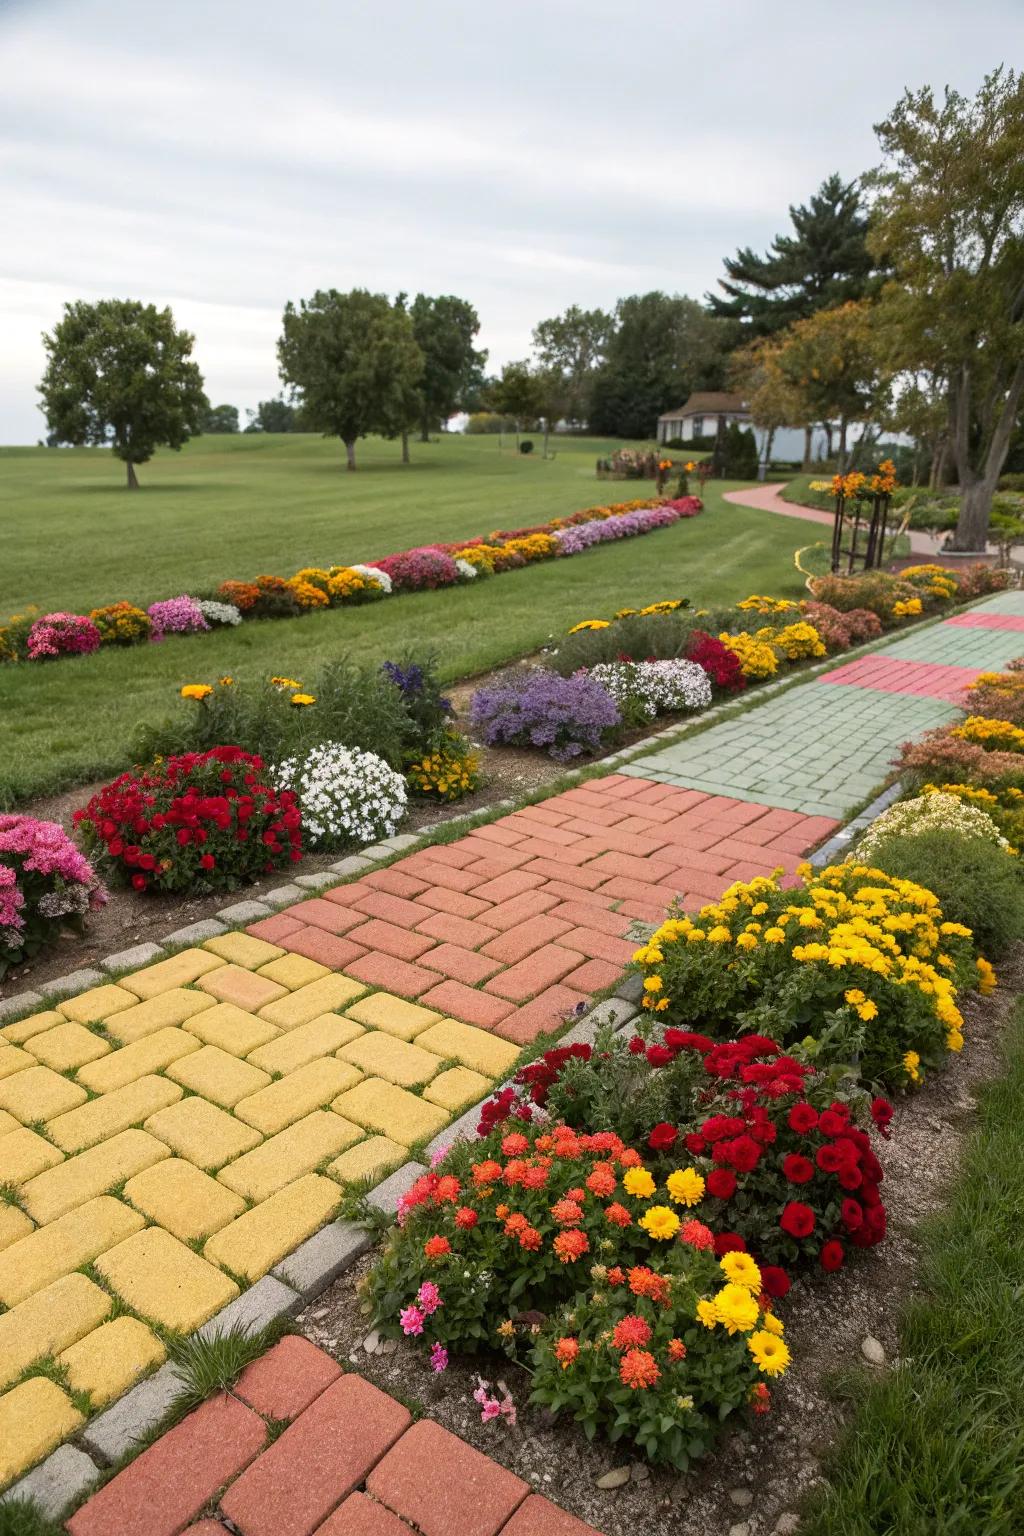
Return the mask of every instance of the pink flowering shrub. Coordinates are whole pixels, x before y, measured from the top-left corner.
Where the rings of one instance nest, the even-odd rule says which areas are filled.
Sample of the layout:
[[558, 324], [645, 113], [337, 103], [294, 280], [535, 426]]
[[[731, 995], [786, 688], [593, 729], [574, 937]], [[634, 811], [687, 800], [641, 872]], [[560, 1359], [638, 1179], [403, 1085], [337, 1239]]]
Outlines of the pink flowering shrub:
[[209, 630], [210, 626], [199, 605], [194, 598], [184, 594], [177, 597], [152, 603], [147, 610], [153, 625], [152, 639], [159, 640], [167, 633], [196, 633]]
[[459, 577], [459, 570], [453, 558], [438, 547], [421, 547], [382, 558], [372, 563], [371, 568], [381, 570], [391, 578], [393, 588], [400, 591], [432, 590], [440, 587], [457, 584]]
[[681, 519], [693, 516], [702, 510], [702, 503], [697, 497], [685, 497], [656, 507], [635, 510], [615, 515], [600, 521], [594, 521], [555, 530], [553, 537], [558, 541], [560, 556], [574, 555], [598, 543], [641, 535], [659, 528], [670, 526]]
[[29, 660], [39, 660], [68, 655], [88, 654], [98, 649], [101, 643], [100, 629], [86, 616], [63, 612], [56, 612], [45, 615], [34, 623], [29, 632], [27, 643], [27, 654]]
[[34, 954], [55, 935], [63, 922], [79, 927], [86, 912], [106, 903], [107, 894], [88, 861], [58, 824], [23, 815], [0, 814], [0, 977], [12, 966]]

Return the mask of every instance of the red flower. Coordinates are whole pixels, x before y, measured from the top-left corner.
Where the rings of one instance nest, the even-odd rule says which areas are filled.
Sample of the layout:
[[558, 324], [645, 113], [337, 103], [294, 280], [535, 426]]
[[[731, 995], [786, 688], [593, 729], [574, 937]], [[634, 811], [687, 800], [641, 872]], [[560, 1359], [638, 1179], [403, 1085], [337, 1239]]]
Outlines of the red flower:
[[623, 1228], [632, 1224], [632, 1218], [628, 1210], [618, 1202], [608, 1206], [605, 1210], [605, 1218], [612, 1224]]
[[799, 1239], [807, 1237], [813, 1232], [815, 1225], [815, 1212], [808, 1206], [800, 1202], [791, 1201], [786, 1204], [779, 1219], [779, 1226], [788, 1234]]
[[644, 1054], [646, 1050], [646, 1045], [643, 1039], [638, 1036], [633, 1036], [628, 1043], [628, 1048], [631, 1054], [637, 1055]]
[[620, 1320], [613, 1332], [612, 1340], [614, 1347], [620, 1350], [635, 1348], [641, 1348], [650, 1341], [652, 1330], [646, 1320], [635, 1314], [630, 1314]]
[[656, 1069], [670, 1064], [675, 1058], [675, 1052], [662, 1045], [650, 1045], [646, 1051], [646, 1057], [649, 1064]]
[[738, 1234], [729, 1232], [715, 1234], [713, 1249], [716, 1256], [720, 1257], [729, 1252], [746, 1252], [746, 1241]]
[[132, 886], [137, 890], [141, 891], [146, 889], [147, 883], [144, 876], [140, 874], [134, 874], [131, 879]]
[[200, 867], [207, 870], [215, 868], [215, 860], [213, 856], [209, 854], [205, 854], [200, 857]]
[[748, 1134], [743, 1134], [728, 1142], [719, 1142], [715, 1149], [715, 1160], [729, 1162], [739, 1172], [750, 1172], [756, 1167], [762, 1154], [762, 1149], [756, 1140]]
[[863, 1226], [864, 1220], [864, 1213], [860, 1204], [857, 1200], [848, 1197], [842, 1201], [841, 1210], [841, 1219], [848, 1231], [855, 1232]]
[[713, 1048], [714, 1043], [709, 1037], [696, 1033], [684, 1031], [670, 1027], [664, 1031], [664, 1044], [674, 1050], [691, 1049], [707, 1052]]
[[707, 1190], [712, 1196], [722, 1199], [730, 1199], [735, 1192], [737, 1187], [737, 1177], [731, 1170], [716, 1168], [710, 1172], [707, 1178]]
[[455, 1219], [455, 1223], [457, 1227], [465, 1229], [474, 1227], [479, 1220], [477, 1211], [469, 1207], [460, 1207], [456, 1212]]
[[685, 1144], [688, 1150], [693, 1154], [698, 1156], [703, 1154], [706, 1149], [707, 1143], [706, 1138], [697, 1133], [689, 1133], [684, 1137]]
[[527, 1225], [519, 1234], [519, 1240], [520, 1246], [529, 1251], [538, 1251], [542, 1245], [542, 1238], [540, 1232], [532, 1226]]
[[424, 1245], [425, 1256], [432, 1259], [441, 1257], [451, 1252], [451, 1245], [449, 1239], [442, 1235], [433, 1235]]
[[894, 1114], [894, 1109], [891, 1103], [884, 1098], [878, 1097], [871, 1102], [871, 1114], [875, 1124], [880, 1133], [886, 1138], [889, 1134], [889, 1126]]
[[785, 1297], [791, 1287], [791, 1283], [784, 1269], [778, 1266], [760, 1265], [762, 1286], [766, 1295], [770, 1297], [780, 1299]]
[[845, 1127], [845, 1118], [831, 1109], [823, 1112], [820, 1117], [818, 1127], [822, 1134], [831, 1137], [838, 1135]]
[[554, 1251], [561, 1263], [574, 1263], [589, 1251], [589, 1242], [585, 1234], [578, 1230], [574, 1229], [561, 1232], [554, 1238], [553, 1245]]
[[805, 1134], [815, 1128], [818, 1124], [818, 1112], [808, 1103], [802, 1102], [793, 1105], [789, 1112], [788, 1121], [789, 1127], [799, 1134]]
[[678, 1131], [676, 1127], [666, 1122], [662, 1122], [654, 1127], [648, 1139], [648, 1146], [654, 1151], [667, 1151], [674, 1146], [678, 1137]]
[[824, 1244], [820, 1252], [819, 1259], [822, 1268], [828, 1272], [834, 1272], [843, 1266], [845, 1256], [842, 1244], [836, 1240], [830, 1240]]
[[[823, 1172], [832, 1173], [838, 1173], [840, 1169], [849, 1166], [849, 1158], [844, 1157], [838, 1146], [826, 1144], [818, 1148], [815, 1157], [816, 1164]], [[861, 1179], [858, 1172], [858, 1184]]]

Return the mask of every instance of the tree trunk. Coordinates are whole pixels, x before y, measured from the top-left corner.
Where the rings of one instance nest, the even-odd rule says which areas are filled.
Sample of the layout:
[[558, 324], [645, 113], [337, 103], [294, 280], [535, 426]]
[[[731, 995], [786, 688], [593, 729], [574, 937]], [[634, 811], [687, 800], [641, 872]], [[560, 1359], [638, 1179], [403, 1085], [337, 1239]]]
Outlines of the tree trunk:
[[991, 505], [1006, 458], [1024, 390], [1024, 363], [1018, 365], [1009, 386], [998, 421], [989, 441], [983, 464], [978, 471], [969, 462], [970, 406], [970, 370], [963, 368], [951, 391], [950, 404], [952, 451], [957, 468], [961, 494], [960, 515], [948, 548], [961, 552], [984, 552], [987, 545]]
[[126, 462], [127, 478], [127, 488], [130, 490], [139, 488], [139, 484], [134, 465], [130, 460]]
[[355, 453], [356, 439], [345, 440], [346, 458], [346, 467], [347, 471], [351, 472], [356, 470], [356, 462]]
[[429, 418], [425, 415], [421, 418], [420, 439], [421, 443], [429, 443]]
[[403, 429], [401, 435], [402, 459], [403, 464], [410, 464], [409, 443], [409, 435], [408, 430]]
[[[838, 469], [840, 473], [845, 473], [847, 453], [847, 422], [845, 418], [841, 418], [840, 422], [838, 452]], [[829, 446], [829, 457], [831, 457], [831, 440]], [[828, 427], [829, 434], [831, 438], [831, 427]]]
[[804, 429], [804, 451], [802, 467], [803, 472], [809, 471], [811, 467], [811, 458], [813, 434], [813, 425], [807, 425]]
[[[831, 460], [833, 452], [833, 427], [831, 421], [827, 421], [823, 423], [826, 436], [826, 458]], [[842, 463], [840, 462], [839, 469], [842, 470]]]
[[549, 418], [544, 416], [543, 437], [543, 458], [546, 460], [548, 456], [549, 422]]

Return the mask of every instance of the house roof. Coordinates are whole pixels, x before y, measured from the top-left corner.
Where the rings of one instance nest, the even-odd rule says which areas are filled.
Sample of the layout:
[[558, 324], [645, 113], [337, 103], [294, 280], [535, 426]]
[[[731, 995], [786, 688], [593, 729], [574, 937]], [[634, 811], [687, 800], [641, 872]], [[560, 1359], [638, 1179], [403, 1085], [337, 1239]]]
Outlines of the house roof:
[[748, 408], [747, 403], [740, 394], [718, 391], [694, 392], [680, 408], [662, 413], [658, 420], [673, 420], [695, 415], [711, 415], [725, 413], [747, 412]]

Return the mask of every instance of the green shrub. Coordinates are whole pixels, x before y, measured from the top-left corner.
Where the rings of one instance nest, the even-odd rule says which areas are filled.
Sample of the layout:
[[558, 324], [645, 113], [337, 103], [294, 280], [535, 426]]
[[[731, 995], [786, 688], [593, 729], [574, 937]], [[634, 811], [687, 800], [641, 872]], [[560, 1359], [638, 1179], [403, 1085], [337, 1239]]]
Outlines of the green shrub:
[[695, 630], [710, 628], [718, 616], [705, 614], [699, 619], [691, 609], [680, 609], [672, 612], [647, 615], [635, 614], [613, 622], [605, 629], [580, 631], [563, 638], [551, 660], [551, 666], [563, 676], [568, 676], [581, 668], [589, 668], [599, 663], [614, 661], [624, 656], [632, 660], [669, 659], [684, 656], [691, 636]]
[[1019, 858], [978, 837], [967, 837], [945, 830], [884, 839], [871, 849], [871, 863], [891, 875], [915, 882], [932, 891], [939, 900], [945, 919], [964, 924], [973, 930], [978, 951], [995, 961], [1024, 936], [1024, 875]]

